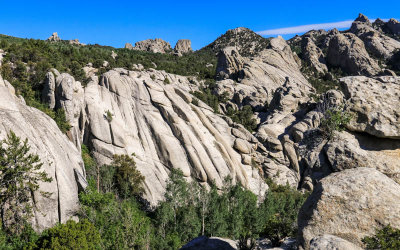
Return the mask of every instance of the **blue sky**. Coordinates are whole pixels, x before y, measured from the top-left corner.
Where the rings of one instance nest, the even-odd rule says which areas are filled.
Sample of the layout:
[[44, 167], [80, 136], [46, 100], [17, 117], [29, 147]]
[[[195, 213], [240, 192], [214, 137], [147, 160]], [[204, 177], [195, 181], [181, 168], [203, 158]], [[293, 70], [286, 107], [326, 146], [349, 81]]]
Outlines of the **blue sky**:
[[[355, 19], [361, 11], [371, 19], [378, 18], [400, 18], [400, 1], [372, 1], [368, 0], [360, 1], [309, 1], [305, 0], [267, 1], [215, 1], [204, 0], [200, 1], [125, 1], [118, 0], [110, 1], [78, 1], [74, 0], [66, 1], [6, 1], [0, 0], [0, 33], [25, 38], [47, 39], [56, 30], [62, 39], [73, 39], [77, 38], [84, 43], [96, 43], [122, 48], [127, 41], [133, 44], [137, 41], [152, 38], [161, 38], [169, 42], [173, 47], [178, 39], [191, 39], [193, 48], [198, 49], [210, 43], [227, 30], [238, 27], [247, 27], [255, 31], [261, 31], [313, 24], [340, 22]], [[284, 35], [285, 39], [293, 35]]]

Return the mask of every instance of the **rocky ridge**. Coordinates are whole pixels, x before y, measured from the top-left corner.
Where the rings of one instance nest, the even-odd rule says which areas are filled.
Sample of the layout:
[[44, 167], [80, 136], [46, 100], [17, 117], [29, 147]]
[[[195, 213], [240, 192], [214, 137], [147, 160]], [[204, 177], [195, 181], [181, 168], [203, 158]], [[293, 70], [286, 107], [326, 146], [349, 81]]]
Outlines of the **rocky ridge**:
[[129, 43], [126, 43], [125, 48], [135, 50], [145, 51], [155, 53], [167, 53], [171, 51], [171, 47], [169, 43], [159, 38], [155, 38], [157, 39], [149, 39], [141, 41], [135, 43], [135, 46], [133, 46]]
[[[46, 92], [45, 96], [55, 97], [55, 106], [64, 108], [71, 126], [70, 137], [79, 148], [81, 141], [91, 146], [93, 155], [99, 164], [108, 164], [114, 154], [135, 154], [138, 168], [146, 178], [146, 197], [153, 205], [162, 198], [170, 168], [180, 168], [186, 177], [206, 184], [214, 181], [220, 188], [226, 175], [230, 175], [244, 186], [256, 193], [262, 195], [267, 187], [261, 180], [260, 169], [252, 165], [252, 157], [256, 158], [264, 152], [263, 146], [249, 132], [239, 125], [228, 123], [221, 117], [213, 113], [212, 109], [200, 102], [198, 107], [190, 103], [193, 99], [189, 92], [194, 88], [187, 78], [155, 70], [145, 71], [129, 71], [121, 69], [115, 69], [104, 74], [100, 79], [94, 78], [85, 89], [68, 74], [60, 74], [55, 81], [55, 88], [45, 88], [54, 94]], [[54, 84], [54, 77], [49, 73], [46, 82]], [[113, 116], [111, 121], [107, 120], [104, 114], [109, 111]], [[165, 77], [169, 79], [170, 84], [164, 84]]]

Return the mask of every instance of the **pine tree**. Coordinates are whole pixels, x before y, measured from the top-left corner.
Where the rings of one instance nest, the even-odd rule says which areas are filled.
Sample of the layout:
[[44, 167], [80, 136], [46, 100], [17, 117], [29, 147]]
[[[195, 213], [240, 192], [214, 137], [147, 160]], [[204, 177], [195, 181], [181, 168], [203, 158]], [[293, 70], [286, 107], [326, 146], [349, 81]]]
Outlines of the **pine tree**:
[[[29, 153], [30, 149], [27, 139], [22, 142], [20, 138], [16, 136], [14, 132], [10, 131], [6, 138], [0, 142], [0, 202], [1, 214], [3, 222], [3, 226], [10, 232], [18, 234], [22, 231], [27, 222], [27, 220], [33, 216], [32, 194], [39, 189], [39, 182], [51, 182], [52, 178], [48, 176], [45, 171], [40, 171], [43, 164], [40, 160], [38, 155]], [[46, 192], [41, 192], [45, 197], [51, 194]]]
[[115, 169], [115, 173], [114, 175], [117, 191], [121, 198], [128, 198], [137, 195], [139, 195], [144, 192], [143, 184], [144, 180], [144, 176], [136, 169], [136, 164], [134, 160], [131, 156], [127, 155], [113, 155], [113, 161], [111, 164]]

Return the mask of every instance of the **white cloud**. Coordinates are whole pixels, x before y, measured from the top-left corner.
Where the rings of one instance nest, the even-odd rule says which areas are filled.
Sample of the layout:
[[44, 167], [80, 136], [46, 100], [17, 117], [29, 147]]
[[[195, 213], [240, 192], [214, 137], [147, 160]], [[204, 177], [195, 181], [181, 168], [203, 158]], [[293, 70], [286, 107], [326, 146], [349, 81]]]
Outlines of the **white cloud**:
[[[257, 32], [259, 34], [263, 36], [272, 35], [276, 35], [295, 34], [304, 33], [311, 30], [316, 30], [323, 29], [327, 30], [335, 28], [340, 29], [345, 28], [349, 28], [351, 25], [353, 21], [351, 20], [348, 20], [344, 21], [328, 23], [314, 24], [305, 25], [290, 27], [275, 29], [266, 30]], [[370, 19], [371, 22], [375, 21], [375, 19]], [[385, 20], [387, 19], [382, 19]]]

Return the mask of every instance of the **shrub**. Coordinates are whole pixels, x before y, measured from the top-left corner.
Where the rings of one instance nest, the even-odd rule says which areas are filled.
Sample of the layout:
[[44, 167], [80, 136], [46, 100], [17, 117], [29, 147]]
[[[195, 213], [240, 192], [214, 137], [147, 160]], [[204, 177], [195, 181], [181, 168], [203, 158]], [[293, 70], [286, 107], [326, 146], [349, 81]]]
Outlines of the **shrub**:
[[170, 84], [170, 79], [169, 81], [168, 77], [165, 77], [164, 82], [164, 84]]
[[374, 236], [368, 237], [363, 238], [362, 240], [365, 245], [367, 249], [400, 249], [400, 230], [395, 228], [393, 228], [389, 225], [375, 232], [377, 233]]
[[79, 222], [76, 222], [72, 220], [67, 221], [65, 224], [60, 224], [43, 232], [36, 244], [36, 247], [42, 249], [82, 249], [86, 250], [91, 249], [101, 249], [101, 240], [100, 235], [98, 231], [92, 223], [85, 219], [84, 219]]
[[324, 117], [321, 121], [319, 128], [326, 138], [331, 139], [334, 137], [336, 131], [343, 131], [346, 125], [350, 122], [351, 118], [350, 114], [339, 107], [340, 108], [332, 108], [325, 111]]
[[270, 189], [267, 194], [265, 199], [261, 207], [261, 214], [260, 218], [262, 218], [263, 230], [262, 235], [269, 238], [273, 246], [279, 246], [284, 239], [290, 236], [295, 236], [297, 232], [297, 216], [299, 211], [307, 196], [298, 191], [293, 189], [288, 186], [280, 186], [275, 184], [270, 181], [269, 184]]
[[245, 128], [251, 132], [255, 130], [257, 127], [257, 122], [255, 118], [253, 118], [253, 114], [254, 114], [252, 109], [251, 106], [247, 105], [242, 108], [243, 109], [235, 110], [233, 108], [229, 107], [226, 113], [226, 115], [230, 117], [234, 122], [242, 124]]
[[113, 119], [113, 115], [108, 109], [105, 113], [105, 117], [108, 122], [111, 123]]

